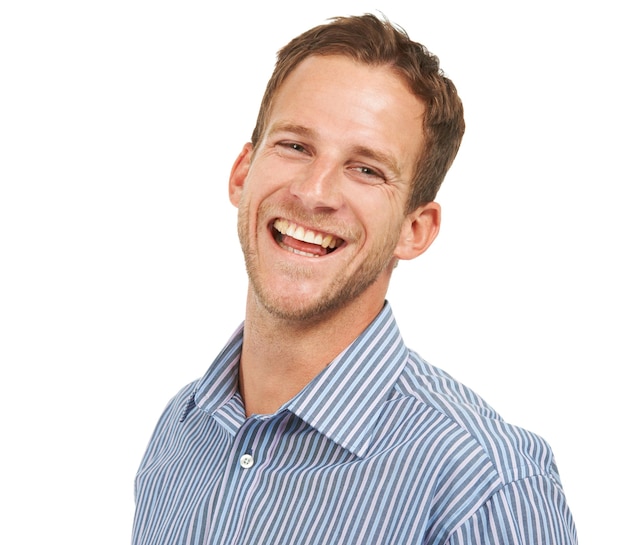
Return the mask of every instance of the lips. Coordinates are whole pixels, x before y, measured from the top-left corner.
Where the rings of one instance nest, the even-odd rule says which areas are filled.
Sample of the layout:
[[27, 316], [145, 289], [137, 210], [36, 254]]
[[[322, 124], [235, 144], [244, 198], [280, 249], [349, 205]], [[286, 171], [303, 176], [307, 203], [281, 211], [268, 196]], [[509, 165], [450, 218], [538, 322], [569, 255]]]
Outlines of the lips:
[[345, 241], [331, 234], [308, 229], [283, 218], [279, 218], [274, 221], [273, 226], [274, 236], [278, 244], [284, 249], [291, 252], [308, 257], [320, 257], [328, 254], [332, 252]]

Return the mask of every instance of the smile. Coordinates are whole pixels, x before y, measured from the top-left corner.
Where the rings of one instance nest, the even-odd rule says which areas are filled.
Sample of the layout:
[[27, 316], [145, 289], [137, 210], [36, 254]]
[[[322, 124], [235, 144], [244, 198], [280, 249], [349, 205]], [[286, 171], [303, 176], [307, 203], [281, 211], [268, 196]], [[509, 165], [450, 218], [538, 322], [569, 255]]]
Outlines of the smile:
[[273, 224], [274, 237], [280, 247], [293, 253], [307, 257], [319, 257], [327, 255], [343, 244], [343, 240], [333, 235], [308, 229], [282, 218], [277, 218]]

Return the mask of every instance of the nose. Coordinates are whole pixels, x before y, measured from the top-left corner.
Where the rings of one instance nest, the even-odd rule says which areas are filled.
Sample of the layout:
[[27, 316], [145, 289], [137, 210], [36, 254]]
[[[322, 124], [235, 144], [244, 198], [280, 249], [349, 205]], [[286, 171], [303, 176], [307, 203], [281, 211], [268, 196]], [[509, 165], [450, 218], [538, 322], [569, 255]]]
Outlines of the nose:
[[304, 169], [300, 172], [292, 182], [290, 190], [292, 195], [296, 197], [301, 201], [303, 205], [312, 210], [336, 210], [340, 208], [343, 202], [341, 187], [341, 168], [331, 161], [325, 161], [317, 158]]

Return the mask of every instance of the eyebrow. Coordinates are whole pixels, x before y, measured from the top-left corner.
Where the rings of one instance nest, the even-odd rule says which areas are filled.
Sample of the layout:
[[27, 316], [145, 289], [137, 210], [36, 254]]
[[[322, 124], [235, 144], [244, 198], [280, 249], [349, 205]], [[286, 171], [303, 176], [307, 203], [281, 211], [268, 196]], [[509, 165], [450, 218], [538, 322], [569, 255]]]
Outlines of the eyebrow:
[[357, 155], [365, 157], [383, 165], [392, 172], [395, 177], [400, 177], [400, 169], [395, 158], [388, 154], [380, 151], [375, 150], [366, 146], [357, 146], [353, 148], [353, 152]]
[[[377, 162], [383, 165], [392, 172], [395, 177], [400, 177], [400, 169], [398, 164], [394, 157], [384, 152], [375, 150], [369, 147], [359, 145], [353, 147], [351, 151], [353, 154], [367, 158]], [[282, 122], [270, 127], [268, 131], [268, 136], [281, 132], [288, 132], [297, 135], [312, 138], [317, 136], [316, 131], [302, 125], [288, 122]]]
[[316, 132], [312, 129], [298, 124], [287, 122], [282, 122], [270, 127], [266, 134], [271, 135], [280, 132], [288, 132], [303, 136], [312, 137], [316, 136]]

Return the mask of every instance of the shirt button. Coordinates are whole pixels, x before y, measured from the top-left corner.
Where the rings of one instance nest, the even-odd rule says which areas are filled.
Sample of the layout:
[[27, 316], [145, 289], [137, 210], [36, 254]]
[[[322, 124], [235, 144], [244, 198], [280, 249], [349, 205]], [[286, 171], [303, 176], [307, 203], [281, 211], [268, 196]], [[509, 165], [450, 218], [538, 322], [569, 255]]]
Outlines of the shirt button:
[[247, 469], [253, 466], [254, 464], [254, 459], [252, 455], [250, 454], [244, 454], [240, 459], [240, 464], [242, 468]]

